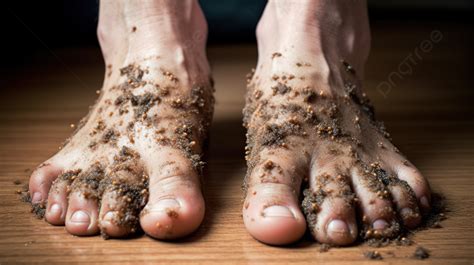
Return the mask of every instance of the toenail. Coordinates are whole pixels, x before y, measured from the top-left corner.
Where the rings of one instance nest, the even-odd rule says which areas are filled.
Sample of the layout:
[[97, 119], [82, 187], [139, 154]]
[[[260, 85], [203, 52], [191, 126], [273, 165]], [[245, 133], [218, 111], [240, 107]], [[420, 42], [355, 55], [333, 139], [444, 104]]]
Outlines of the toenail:
[[84, 211], [78, 210], [80, 211], [76, 211], [72, 216], [70, 221], [72, 222], [79, 223], [88, 223], [90, 222], [90, 218], [89, 214]]
[[293, 214], [289, 208], [284, 206], [283, 206], [276, 205], [265, 208], [261, 214], [265, 217], [280, 217], [295, 218], [294, 214]]
[[37, 203], [41, 202], [42, 198], [42, 196], [40, 192], [35, 192], [33, 195], [31, 202], [33, 203]]
[[154, 206], [153, 204], [153, 209], [159, 211], [165, 211], [168, 209], [176, 209], [180, 208], [180, 204], [177, 200], [173, 199], [165, 199], [158, 201]]
[[56, 203], [52, 205], [49, 210], [50, 214], [50, 215], [55, 216], [61, 216], [62, 212], [62, 209], [60, 205]]
[[331, 237], [343, 234], [349, 234], [349, 228], [346, 222], [343, 221], [338, 219], [334, 219], [328, 224], [327, 229], [328, 236]]
[[114, 220], [115, 216], [115, 212], [111, 211], [110, 211], [106, 213], [103, 218], [102, 221], [108, 222], [112, 222]]
[[382, 230], [388, 227], [388, 223], [384, 220], [383, 219], [379, 219], [373, 222], [373, 229], [378, 230]]
[[409, 217], [414, 214], [414, 211], [410, 208], [406, 207], [408, 208], [404, 208], [400, 210], [400, 214], [402, 218]]
[[425, 208], [430, 208], [429, 202], [426, 196], [424, 196], [420, 198], [420, 204]]

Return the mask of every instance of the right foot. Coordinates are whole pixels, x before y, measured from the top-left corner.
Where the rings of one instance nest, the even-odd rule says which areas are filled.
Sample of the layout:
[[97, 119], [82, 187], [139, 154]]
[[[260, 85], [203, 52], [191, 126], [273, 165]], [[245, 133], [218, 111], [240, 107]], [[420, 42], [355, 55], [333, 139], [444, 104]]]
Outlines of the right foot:
[[[202, 13], [196, 1], [144, 1], [139, 4], [126, 1], [102, 0], [98, 34], [106, 65], [106, 76], [99, 100], [68, 142], [59, 152], [39, 166], [32, 174], [29, 185], [31, 201], [36, 209], [45, 208], [45, 220], [54, 225], [65, 225], [68, 232], [75, 235], [93, 235], [100, 232], [105, 236], [122, 237], [134, 232], [141, 227], [148, 235], [160, 239], [181, 237], [190, 233], [198, 227], [203, 219], [205, 206], [200, 187], [200, 177], [202, 145], [212, 116], [213, 102], [210, 72], [205, 53], [205, 42], [207, 27]], [[183, 12], [188, 16], [176, 16], [176, 11]]]
[[[391, 142], [382, 125], [374, 120], [372, 109], [360, 87], [363, 68], [369, 49], [370, 34], [364, 1], [304, 0], [275, 0], [269, 1], [257, 30], [259, 61], [254, 75], [250, 80], [245, 111], [245, 124], [248, 129], [248, 173], [245, 187], [247, 192], [243, 210], [244, 222], [249, 233], [257, 239], [270, 244], [284, 244], [296, 241], [303, 236], [307, 227], [318, 242], [339, 245], [346, 245], [354, 242], [359, 235], [365, 239], [394, 237], [399, 235], [401, 225], [411, 229], [421, 222], [421, 212], [430, 210], [430, 192], [428, 183], [414, 166], [408, 162]], [[307, 188], [304, 192], [300, 190], [304, 182]]]

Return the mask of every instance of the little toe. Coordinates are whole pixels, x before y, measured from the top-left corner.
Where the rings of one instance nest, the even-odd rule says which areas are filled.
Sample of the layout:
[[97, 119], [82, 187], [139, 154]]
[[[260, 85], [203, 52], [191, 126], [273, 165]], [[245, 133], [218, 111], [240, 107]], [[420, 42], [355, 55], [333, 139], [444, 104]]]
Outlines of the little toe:
[[375, 177], [359, 170], [353, 170], [352, 177], [353, 189], [359, 200], [359, 206], [362, 217], [363, 229], [362, 234], [364, 238], [389, 238], [398, 235], [400, 230], [400, 226], [396, 220], [396, 215], [391, 202], [391, 195], [383, 183], [381, 182]]
[[410, 187], [414, 192], [418, 202], [420, 208], [421, 208], [422, 212], [426, 213], [430, 211], [431, 207], [431, 193], [429, 185], [427, 181], [421, 173], [414, 166], [408, 165], [410, 166], [400, 165], [396, 170], [399, 179], [406, 181]]
[[[300, 157], [289, 155], [286, 151], [280, 150], [275, 154], [269, 155], [262, 153], [260, 162], [252, 171], [247, 180], [248, 188], [246, 198], [244, 204], [243, 215], [244, 223], [249, 233], [255, 238], [260, 241], [268, 244], [277, 245], [289, 244], [301, 238], [306, 230], [306, 224], [305, 219], [300, 209], [298, 199], [303, 173], [295, 170], [307, 168], [301, 166], [297, 162]], [[302, 159], [298, 161], [306, 161]]]
[[355, 216], [354, 201], [355, 197], [350, 187], [350, 182], [349, 177], [339, 174], [317, 173], [317, 176], [311, 177], [310, 184], [311, 190], [305, 190], [304, 194], [305, 198], [302, 203], [309, 227], [313, 235], [317, 241], [334, 245], [347, 245], [352, 243], [356, 240], [358, 231]]
[[161, 157], [173, 157], [172, 161], [156, 161], [150, 169], [149, 200], [147, 204], [141, 213], [140, 222], [142, 229], [150, 236], [159, 239], [173, 239], [185, 236], [196, 230], [200, 225], [204, 219], [205, 205], [200, 186], [200, 180], [191, 163], [180, 151], [174, 149], [163, 147], [160, 152], [164, 152]]
[[30, 178], [29, 183], [29, 191], [31, 198], [31, 203], [34, 204], [44, 202], [47, 198], [52, 183], [58, 176], [62, 172], [62, 168], [51, 162], [45, 162], [35, 169]]

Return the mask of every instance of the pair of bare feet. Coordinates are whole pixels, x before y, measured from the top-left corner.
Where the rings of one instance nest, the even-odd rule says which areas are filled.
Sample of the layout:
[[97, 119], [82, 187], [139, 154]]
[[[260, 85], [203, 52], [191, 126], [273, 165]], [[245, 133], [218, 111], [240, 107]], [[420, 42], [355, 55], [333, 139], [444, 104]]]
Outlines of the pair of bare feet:
[[[318, 242], [347, 246], [359, 237], [374, 238], [397, 236], [402, 226], [413, 228], [420, 223], [422, 213], [430, 209], [430, 190], [427, 182], [414, 166], [405, 159], [391, 143], [381, 123], [374, 120], [372, 108], [360, 87], [364, 64], [369, 52], [370, 34], [364, 1], [279, 1], [269, 1], [257, 29], [259, 59], [256, 69], [249, 78], [247, 100], [244, 112], [244, 124], [248, 130], [246, 154], [249, 169], [244, 184], [246, 196], [243, 206], [243, 219], [248, 232], [258, 240], [271, 244], [286, 244], [300, 239], [308, 228]], [[200, 225], [203, 219], [205, 207], [200, 185], [202, 146], [212, 117], [213, 105], [213, 86], [205, 51], [207, 28], [202, 11], [195, 0], [172, 1], [168, 0], [140, 2], [101, 0], [98, 35], [106, 65], [105, 80], [97, 103], [64, 147], [35, 170], [30, 179], [29, 188], [32, 203], [38, 207], [45, 206], [45, 220], [54, 225], [65, 225], [68, 232], [75, 235], [92, 235], [100, 233], [110, 237], [125, 237], [141, 227], [145, 233], [159, 240], [187, 236]]]

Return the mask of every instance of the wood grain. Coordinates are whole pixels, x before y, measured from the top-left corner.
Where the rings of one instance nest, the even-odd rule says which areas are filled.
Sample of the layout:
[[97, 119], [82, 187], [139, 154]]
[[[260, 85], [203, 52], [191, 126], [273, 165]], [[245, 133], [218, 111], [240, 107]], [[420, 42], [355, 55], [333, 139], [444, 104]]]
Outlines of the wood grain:
[[[190, 237], [176, 242], [160, 242], [143, 235], [128, 240], [104, 240], [100, 237], [75, 237], [67, 234], [63, 227], [51, 226], [29, 213], [29, 206], [20, 202], [16, 191], [22, 185], [14, 185], [14, 179], [26, 184], [30, 170], [53, 154], [71, 131], [69, 124], [77, 122], [87, 111], [87, 107], [94, 102], [96, 88], [100, 88], [103, 69], [99, 48], [55, 50], [55, 57], [46, 51], [34, 57], [26, 64], [2, 71], [0, 108], [0, 263], [133, 263], [144, 262], [163, 263], [248, 264], [259, 263], [368, 264], [377, 263], [363, 258], [363, 251], [374, 249], [363, 245], [333, 249], [325, 253], [319, 253], [319, 246], [308, 238], [288, 247], [272, 247], [257, 242], [246, 233], [241, 216], [241, 182], [245, 173], [244, 152], [244, 131], [241, 126], [241, 112], [245, 87], [245, 75], [256, 63], [256, 46], [252, 45], [210, 46], [209, 52], [217, 88], [216, 114], [212, 128], [207, 172], [204, 179], [207, 208], [205, 221], [201, 228]], [[471, 57], [472, 37], [468, 34], [469, 26], [454, 24], [380, 22], [373, 28], [373, 46], [366, 73], [366, 89], [376, 105], [379, 117], [383, 118], [397, 145], [428, 178], [434, 191], [445, 194], [450, 212], [442, 224], [443, 228], [420, 232], [414, 238], [416, 242], [431, 251], [431, 257], [423, 262], [437, 264], [474, 264], [474, 231], [473, 226], [474, 192], [474, 116]], [[443, 38], [412, 67], [411, 73], [402, 75], [387, 94], [376, 90], [403, 61], [423, 40], [428, 39], [433, 29], [442, 32]], [[411, 257], [416, 246], [404, 247], [391, 246], [379, 249], [385, 261], [395, 264], [418, 263]]]

